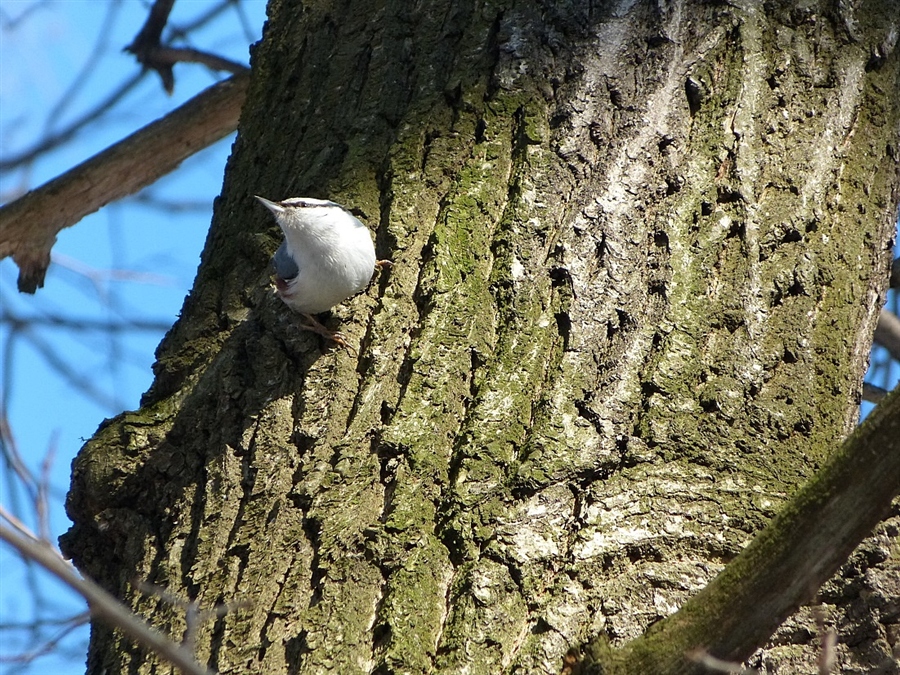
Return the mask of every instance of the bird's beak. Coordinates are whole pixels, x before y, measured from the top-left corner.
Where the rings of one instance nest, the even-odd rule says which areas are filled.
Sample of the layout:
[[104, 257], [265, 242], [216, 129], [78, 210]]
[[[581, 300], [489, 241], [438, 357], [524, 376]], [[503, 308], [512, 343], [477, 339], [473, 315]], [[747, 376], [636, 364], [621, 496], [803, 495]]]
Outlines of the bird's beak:
[[283, 206], [279, 204], [266, 199], [257, 195], [254, 195], [257, 200], [258, 200], [271, 211], [276, 214], [280, 214], [285, 210]]

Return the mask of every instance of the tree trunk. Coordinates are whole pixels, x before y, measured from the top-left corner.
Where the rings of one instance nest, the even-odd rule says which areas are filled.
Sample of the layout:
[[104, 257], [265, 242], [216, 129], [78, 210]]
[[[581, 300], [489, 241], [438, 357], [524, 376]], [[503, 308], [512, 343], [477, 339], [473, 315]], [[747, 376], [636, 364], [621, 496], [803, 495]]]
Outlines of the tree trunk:
[[[565, 653], [605, 631], [615, 646], [637, 636], [703, 586], [744, 546], [856, 422], [863, 373], [886, 282], [900, 186], [900, 68], [894, 48], [900, 17], [894, 0], [778, 2], [458, 3], [272, 2], [265, 37], [253, 54], [253, 79], [196, 281], [180, 319], [159, 348], [155, 382], [138, 410], [105, 423], [76, 459], [68, 508], [75, 525], [62, 543], [79, 566], [160, 628], [181, 637], [185, 611], [134, 587], [137, 578], [205, 607], [242, 600], [251, 604], [198, 627], [197, 658], [224, 673], [559, 673]], [[362, 210], [376, 234], [378, 256], [394, 260], [365, 293], [336, 308], [327, 324], [347, 335], [353, 349], [326, 349], [273, 294], [267, 264], [281, 233], [251, 195], [325, 197]], [[826, 594], [844, 673], [887, 662], [898, 592], [883, 538], [898, 531], [896, 517]], [[93, 630], [87, 672], [165, 673], [171, 668], [98, 623]], [[783, 673], [815, 672], [815, 625], [804, 612], [755, 660]]]

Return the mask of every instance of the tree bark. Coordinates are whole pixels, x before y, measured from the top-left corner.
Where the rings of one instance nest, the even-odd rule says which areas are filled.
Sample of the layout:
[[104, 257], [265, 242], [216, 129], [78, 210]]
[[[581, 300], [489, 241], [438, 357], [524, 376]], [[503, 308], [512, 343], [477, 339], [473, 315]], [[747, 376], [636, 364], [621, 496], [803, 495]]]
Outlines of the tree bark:
[[[273, 0], [233, 151], [194, 288], [158, 353], [154, 383], [137, 410], [104, 424], [75, 460], [68, 508], [75, 525], [62, 543], [79, 567], [160, 627], [176, 635], [186, 627], [179, 610], [134, 589], [135, 577], [208, 607], [241, 599], [252, 604], [201, 627], [196, 637], [198, 659], [223, 673], [556, 673], [568, 651], [605, 632], [614, 646], [623, 644], [678, 608], [731, 560], [856, 424], [861, 382], [886, 283], [900, 187], [900, 67], [894, 45], [900, 20], [893, 0], [794, 2], [459, 3], [447, 0], [415, 5], [333, 1], [301, 5]], [[324, 349], [273, 294], [267, 263], [281, 235], [251, 195], [327, 197], [362, 210], [376, 234], [377, 255], [394, 261], [363, 294], [334, 309], [329, 325], [346, 334], [356, 350]], [[896, 608], [896, 513], [825, 595], [841, 637], [838, 655], [845, 673], [888, 662]], [[801, 614], [755, 659], [780, 673], [815, 672], [816, 644], [810, 615]], [[87, 672], [166, 672], [169, 668], [102, 625], [94, 625]]]

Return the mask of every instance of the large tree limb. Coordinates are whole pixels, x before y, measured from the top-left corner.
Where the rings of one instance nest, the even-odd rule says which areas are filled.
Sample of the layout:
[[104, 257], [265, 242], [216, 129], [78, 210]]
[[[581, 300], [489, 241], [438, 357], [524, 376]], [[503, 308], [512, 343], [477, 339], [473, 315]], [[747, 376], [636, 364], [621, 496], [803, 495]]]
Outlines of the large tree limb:
[[50, 252], [59, 231], [76, 223], [82, 218], [107, 204], [137, 191], [178, 167], [183, 160], [236, 130], [249, 80], [249, 72], [236, 75], [209, 88], [172, 112], [33, 191], [0, 208], [0, 259], [11, 256], [19, 267], [18, 289], [30, 293], [41, 287], [50, 261]]
[[746, 659], [769, 638], [779, 625], [801, 605], [809, 602], [857, 546], [882, 519], [900, 490], [900, 388], [891, 393], [834, 453], [815, 477], [809, 481], [736, 559], [676, 613], [652, 627], [645, 635], [614, 651], [603, 640], [594, 643], [577, 673], [586, 674], [644, 673], [675, 674], [706, 672], [690, 655], [701, 651], [733, 663]]

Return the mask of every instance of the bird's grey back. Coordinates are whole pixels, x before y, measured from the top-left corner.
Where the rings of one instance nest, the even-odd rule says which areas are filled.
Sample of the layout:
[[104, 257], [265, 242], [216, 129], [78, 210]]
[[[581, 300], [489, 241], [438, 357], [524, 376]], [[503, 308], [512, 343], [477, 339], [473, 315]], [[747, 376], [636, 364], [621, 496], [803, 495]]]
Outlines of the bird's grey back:
[[290, 279], [296, 277], [299, 272], [299, 267], [287, 250], [286, 242], [283, 241], [273, 256], [273, 264], [277, 275], [283, 279]]

